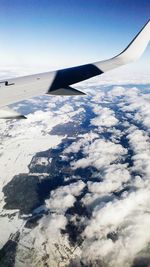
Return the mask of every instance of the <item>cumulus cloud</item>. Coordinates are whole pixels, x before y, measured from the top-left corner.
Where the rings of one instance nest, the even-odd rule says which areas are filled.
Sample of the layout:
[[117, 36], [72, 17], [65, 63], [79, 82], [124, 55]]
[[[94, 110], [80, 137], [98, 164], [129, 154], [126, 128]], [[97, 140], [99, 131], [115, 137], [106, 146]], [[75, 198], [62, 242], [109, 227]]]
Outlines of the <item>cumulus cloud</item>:
[[115, 116], [115, 115], [114, 111], [107, 108], [102, 108], [98, 110], [98, 113], [94, 108], [94, 112], [95, 110], [98, 116], [94, 118], [91, 120], [91, 124], [97, 126], [101, 126], [110, 127], [116, 125], [118, 123], [118, 119]]
[[115, 191], [120, 190], [123, 188], [123, 184], [128, 182], [131, 178], [129, 170], [127, 169], [127, 165], [125, 164], [113, 164], [104, 171], [103, 176], [103, 180], [100, 182], [88, 182], [88, 187], [90, 192], [94, 193], [98, 193], [102, 195], [108, 194]]
[[134, 164], [132, 169], [139, 173], [140, 174], [150, 175], [150, 139], [146, 132], [142, 130], [136, 129], [128, 135], [129, 142], [134, 151], [134, 155], [132, 157]]
[[[142, 89], [140, 90], [139, 88], [135, 87], [130, 87], [125, 90], [123, 102], [122, 101], [119, 105], [123, 108], [121, 108], [124, 113], [128, 112], [128, 114], [132, 113], [131, 116], [132, 119], [136, 122], [142, 123], [145, 127], [149, 128], [150, 124], [150, 113], [149, 106], [150, 100], [149, 89], [146, 89], [146, 93], [142, 93]], [[112, 95], [112, 99], [114, 96], [115, 95]], [[115, 88], [112, 90], [116, 90]]]
[[75, 153], [79, 152], [79, 150], [90, 143], [95, 139], [99, 137], [97, 133], [89, 132], [91, 133], [89, 133], [82, 135], [81, 134], [79, 135], [80, 139], [79, 138], [78, 142], [74, 142], [68, 147], [64, 150], [64, 154]]
[[120, 145], [121, 144], [116, 144], [112, 142], [103, 140], [104, 139], [96, 139], [94, 142], [90, 143], [87, 144], [83, 149], [83, 154], [86, 156], [74, 162], [72, 162], [72, 166], [74, 169], [79, 168], [84, 168], [89, 166], [93, 166], [97, 168], [99, 171], [101, 168], [105, 168], [107, 167], [111, 164], [116, 161], [116, 162], [120, 160], [123, 157], [121, 156], [127, 153], [127, 150]]
[[51, 192], [51, 194], [50, 199], [46, 200], [46, 205], [51, 211], [64, 214], [67, 209], [67, 208], [72, 207], [76, 199], [75, 197], [79, 195], [82, 191], [85, 185], [84, 182], [80, 181], [76, 182], [67, 186], [61, 187]]
[[[108, 266], [129, 266], [132, 264], [132, 260], [138, 252], [145, 248], [149, 241], [149, 237], [146, 232], [148, 231], [150, 224], [150, 217], [149, 212], [145, 214], [145, 210], [149, 208], [149, 193], [146, 189], [137, 191], [126, 195], [120, 200], [116, 199], [102, 206], [96, 206], [93, 211], [93, 217], [90, 221], [83, 234], [87, 237], [84, 240], [82, 252], [83, 254], [83, 258], [89, 257], [89, 255], [95, 258], [100, 257], [98, 258], [104, 259]], [[108, 239], [110, 232], [116, 234], [116, 239], [114, 243], [113, 239], [113, 234], [112, 235], [112, 239]]]
[[116, 97], [117, 97], [117, 98], [125, 95], [126, 91], [126, 89], [124, 87], [120, 86], [114, 86], [113, 89], [108, 92], [108, 96], [110, 97], [114, 97], [112, 98]]

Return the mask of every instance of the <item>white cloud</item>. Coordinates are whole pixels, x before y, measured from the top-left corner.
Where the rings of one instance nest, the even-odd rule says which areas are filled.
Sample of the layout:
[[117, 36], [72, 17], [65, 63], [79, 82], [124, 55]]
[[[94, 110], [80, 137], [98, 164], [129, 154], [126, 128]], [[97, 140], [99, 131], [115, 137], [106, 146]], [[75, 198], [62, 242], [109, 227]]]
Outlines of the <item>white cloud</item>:
[[79, 142], [74, 142], [68, 147], [64, 150], [64, 154], [67, 153], [65, 154], [72, 153], [76, 153], [82, 148], [90, 143], [95, 139], [99, 137], [98, 134], [91, 132], [89, 133], [81, 135], [81, 134], [77, 137], [79, 137], [81, 138], [77, 141]]
[[[149, 199], [149, 192], [146, 188], [135, 192], [128, 194], [120, 200], [115, 200], [111, 202], [107, 203], [103, 206], [97, 206], [93, 211], [93, 218], [89, 221], [89, 225], [85, 228], [84, 234], [86, 237], [82, 247], [83, 258], [86, 257], [86, 258], [93, 257], [99, 256], [99, 258], [104, 260], [109, 266], [130, 266], [134, 257], [138, 253], [148, 244], [149, 240], [149, 235], [146, 234], [150, 226], [150, 217], [149, 213], [145, 213], [145, 209], [149, 209], [150, 200]], [[118, 236], [115, 242], [107, 239], [107, 235], [111, 232], [115, 232]], [[97, 245], [96, 247], [95, 242]]]
[[136, 129], [133, 131], [127, 136], [129, 140], [129, 142], [132, 148], [133, 148], [134, 154], [132, 157], [132, 159], [134, 163], [134, 165], [132, 169], [142, 174], [144, 173], [144, 174], [149, 176], [150, 174], [150, 139], [146, 132], [145, 132], [142, 130]]
[[57, 189], [51, 192], [50, 199], [46, 200], [46, 206], [52, 211], [58, 213], [64, 214], [67, 209], [67, 208], [72, 207], [76, 199], [75, 197], [79, 195], [82, 191], [85, 185], [84, 182], [80, 181], [76, 182], [67, 186], [60, 187]]
[[[118, 119], [115, 116], [115, 115], [114, 111], [107, 108], [101, 108], [97, 113], [98, 116], [94, 117], [96, 118], [91, 119], [91, 124], [95, 126], [102, 126], [109, 127], [114, 126], [118, 123]], [[94, 111], [96, 111], [95, 108]]]
[[117, 97], [124, 96], [126, 92], [126, 89], [124, 87], [120, 86], [114, 86], [113, 89], [108, 92], [108, 96], [111, 97]]
[[126, 165], [120, 164], [113, 164], [105, 170], [103, 176], [103, 180], [100, 182], [88, 182], [88, 188], [90, 192], [94, 193], [98, 193], [102, 195], [104, 194], [108, 194], [115, 191], [120, 190], [123, 188], [123, 183], [130, 181], [131, 177]]
[[96, 139], [95, 141], [84, 146], [83, 151], [85, 157], [78, 160], [74, 162], [72, 162], [72, 166], [74, 169], [79, 168], [84, 168], [89, 166], [93, 166], [97, 168], [99, 171], [101, 168], [105, 168], [115, 161], [119, 161], [122, 157], [122, 155], [126, 154], [127, 152], [128, 151], [119, 144], [114, 144], [113, 142], [102, 140], [104, 139]]

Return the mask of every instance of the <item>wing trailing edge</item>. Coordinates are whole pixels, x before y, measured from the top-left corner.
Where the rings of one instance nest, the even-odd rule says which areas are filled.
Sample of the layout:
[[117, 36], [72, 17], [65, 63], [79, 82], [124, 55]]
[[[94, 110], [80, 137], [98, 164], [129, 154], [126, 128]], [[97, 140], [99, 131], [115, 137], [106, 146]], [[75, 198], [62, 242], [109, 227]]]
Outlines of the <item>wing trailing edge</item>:
[[56, 90], [51, 91], [50, 93], [48, 92], [47, 94], [55, 95], [68, 96], [75, 96], [75, 95], [77, 96], [82, 95], [86, 95], [85, 93], [79, 90], [73, 88], [69, 86], [65, 88], [60, 88]]

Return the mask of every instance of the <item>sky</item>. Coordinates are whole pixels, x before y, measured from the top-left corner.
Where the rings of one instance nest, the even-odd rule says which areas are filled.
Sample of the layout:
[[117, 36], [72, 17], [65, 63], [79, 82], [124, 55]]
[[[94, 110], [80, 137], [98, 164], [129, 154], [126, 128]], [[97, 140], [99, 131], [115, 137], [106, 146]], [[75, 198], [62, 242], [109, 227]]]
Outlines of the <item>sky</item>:
[[[57, 69], [72, 66], [89, 63], [109, 58], [122, 51], [144, 25], [150, 17], [150, 1], [146, 0], [85, 0], [54, 0], [21, 0], [0, 0], [0, 32], [1, 36], [0, 49], [0, 70], [9, 74], [13, 71], [20, 74], [25, 73], [33, 73]], [[140, 72], [149, 72], [150, 45], [140, 61], [124, 68], [125, 71], [129, 71], [136, 70]]]

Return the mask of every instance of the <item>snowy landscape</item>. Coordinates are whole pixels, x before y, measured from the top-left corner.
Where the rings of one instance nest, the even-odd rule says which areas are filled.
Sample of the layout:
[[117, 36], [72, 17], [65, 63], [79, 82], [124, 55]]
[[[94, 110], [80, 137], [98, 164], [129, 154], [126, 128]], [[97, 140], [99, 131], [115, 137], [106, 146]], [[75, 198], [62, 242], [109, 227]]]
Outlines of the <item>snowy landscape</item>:
[[97, 79], [81, 87], [88, 95], [80, 97], [55, 97], [43, 96], [19, 103], [11, 106], [27, 116], [27, 120], [0, 120], [0, 227], [1, 231], [0, 246], [0, 266], [30, 267], [41, 266], [82, 267], [86, 266], [105, 267], [127, 267], [150, 266], [150, 236], [149, 232], [150, 224], [150, 110], [150, 83], [143, 77], [140, 82], [136, 80], [124, 83], [103, 79], [99, 83]]

